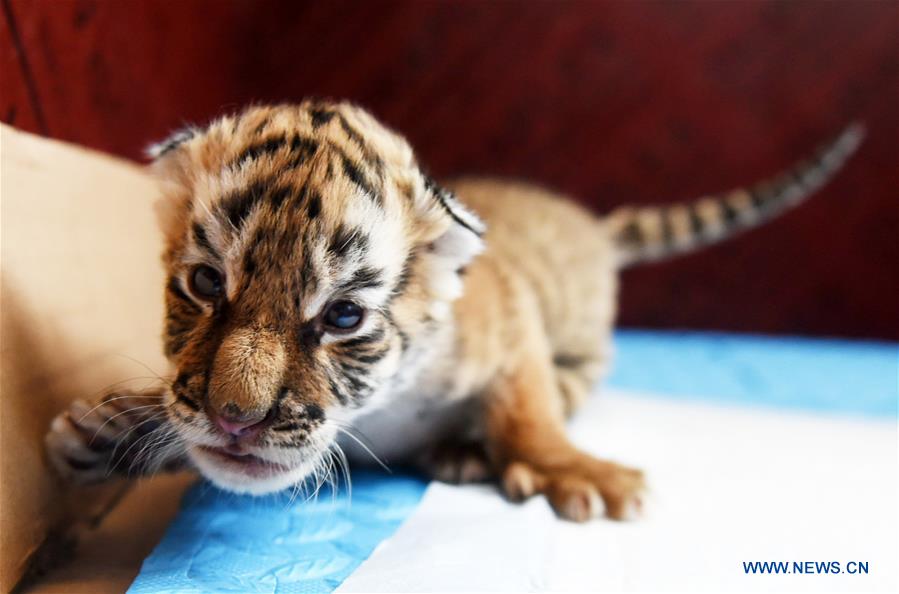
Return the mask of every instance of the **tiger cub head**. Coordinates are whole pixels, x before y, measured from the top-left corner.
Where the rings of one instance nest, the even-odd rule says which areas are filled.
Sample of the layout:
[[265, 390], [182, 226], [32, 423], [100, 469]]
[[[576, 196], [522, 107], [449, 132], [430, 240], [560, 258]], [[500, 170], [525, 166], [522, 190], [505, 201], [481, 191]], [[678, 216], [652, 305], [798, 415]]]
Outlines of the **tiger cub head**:
[[363, 110], [347, 103], [308, 102], [297, 105], [259, 106], [217, 120], [205, 128], [186, 128], [149, 150], [165, 193], [159, 209], [167, 244], [164, 259], [167, 274], [164, 346], [176, 372], [167, 408], [168, 418], [192, 461], [205, 476], [223, 488], [238, 492], [266, 493], [297, 484], [324, 462], [343, 422], [376, 406], [402, 369], [406, 355], [422, 345], [435, 329], [449, 323], [450, 303], [462, 293], [461, 270], [482, 248], [480, 219], [422, 173], [408, 144]]

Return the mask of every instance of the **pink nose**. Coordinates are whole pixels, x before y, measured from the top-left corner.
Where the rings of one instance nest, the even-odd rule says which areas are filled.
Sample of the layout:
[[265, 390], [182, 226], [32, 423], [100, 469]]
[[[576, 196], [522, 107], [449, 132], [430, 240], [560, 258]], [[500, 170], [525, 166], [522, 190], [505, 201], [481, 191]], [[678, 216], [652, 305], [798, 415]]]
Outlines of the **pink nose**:
[[258, 417], [246, 419], [233, 418], [211, 413], [210, 416], [217, 427], [226, 434], [242, 440], [246, 440], [253, 439], [271, 423], [273, 415], [270, 414], [260, 420]]
[[215, 421], [219, 428], [226, 433], [236, 436], [242, 436], [252, 431], [254, 428], [262, 422], [253, 420], [247, 421], [232, 421], [218, 416]]

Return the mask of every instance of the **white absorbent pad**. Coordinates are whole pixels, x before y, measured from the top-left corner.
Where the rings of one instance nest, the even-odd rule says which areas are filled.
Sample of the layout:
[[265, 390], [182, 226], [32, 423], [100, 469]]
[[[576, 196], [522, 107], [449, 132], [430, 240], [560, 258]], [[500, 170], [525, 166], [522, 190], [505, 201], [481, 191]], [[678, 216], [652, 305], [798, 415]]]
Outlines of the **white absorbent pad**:
[[[392, 538], [386, 541], [338, 588], [336, 592], [530, 591], [678, 591], [896, 591], [899, 553], [899, 518], [897, 514], [897, 426], [895, 418], [836, 416], [830, 414], [746, 408], [617, 392], [594, 397], [571, 425], [576, 443], [595, 454], [645, 469], [651, 489], [642, 521], [623, 523], [601, 520], [581, 525], [557, 520], [545, 500], [537, 497], [520, 506], [509, 505], [492, 487], [430, 484], [421, 503]], [[790, 573], [752, 573], [750, 563], [785, 562]]]

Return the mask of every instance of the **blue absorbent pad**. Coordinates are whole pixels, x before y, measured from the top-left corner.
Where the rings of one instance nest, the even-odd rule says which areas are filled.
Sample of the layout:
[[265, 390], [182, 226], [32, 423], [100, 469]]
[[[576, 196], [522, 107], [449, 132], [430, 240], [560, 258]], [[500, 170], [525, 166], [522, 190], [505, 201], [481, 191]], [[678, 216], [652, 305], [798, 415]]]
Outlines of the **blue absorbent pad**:
[[151, 555], [145, 560], [139, 575], [128, 591], [132, 594], [256, 593], [283, 594], [333, 591], [374, 549], [380, 542], [392, 534], [418, 503], [427, 485], [426, 480], [414, 476], [357, 470], [352, 473], [351, 497], [346, 490], [323, 486], [314, 499], [307, 501], [300, 495], [292, 500], [287, 493], [262, 497], [240, 496], [221, 491], [205, 482], [195, 485], [185, 496], [179, 514]]
[[871, 416], [896, 416], [899, 399], [899, 347], [896, 343], [696, 332], [668, 332], [626, 330], [615, 333], [616, 354], [612, 372], [606, 384], [610, 387], [651, 393], [655, 395], [706, 400], [718, 403], [760, 406]]
[[[267, 593], [331, 592], [365, 560], [382, 540], [390, 536], [416, 506], [426, 489], [425, 479], [405, 474], [386, 474], [358, 469], [353, 471], [352, 505], [345, 491], [324, 486], [314, 501], [293, 500], [286, 494], [263, 497], [235, 496], [201, 482], [186, 494], [180, 512], [130, 588], [130, 594]], [[692, 333], [630, 331], [617, 332], [615, 365], [607, 386], [678, 398], [694, 398], [729, 404], [763, 406], [869, 416], [896, 416], [899, 385], [899, 348], [896, 344]]]

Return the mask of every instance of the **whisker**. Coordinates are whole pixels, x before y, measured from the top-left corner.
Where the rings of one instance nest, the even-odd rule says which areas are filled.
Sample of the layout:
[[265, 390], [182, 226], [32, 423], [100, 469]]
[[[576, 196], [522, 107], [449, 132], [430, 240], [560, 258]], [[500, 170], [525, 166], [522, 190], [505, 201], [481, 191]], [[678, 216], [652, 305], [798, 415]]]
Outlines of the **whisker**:
[[[134, 411], [150, 408], [162, 408], [164, 405], [158, 404], [153, 404], [134, 407], [118, 413], [106, 419], [94, 433], [89, 443], [93, 443], [93, 441], [102, 429], [109, 423], [118, 417]], [[81, 420], [85, 419], [83, 416]]]
[[322, 461], [320, 458], [316, 463], [313, 469], [313, 477], [316, 483], [314, 491], [304, 500], [304, 503], [308, 503], [310, 500], [317, 501], [317, 497], [323, 482], [321, 475], [321, 465]]
[[184, 445], [173, 431], [167, 439], [160, 440], [157, 445], [156, 449], [153, 453], [153, 458], [148, 457], [146, 466], [148, 474], [155, 474], [168, 462], [182, 457], [184, 453]]
[[170, 438], [169, 434], [163, 434], [154, 439], [145, 440], [145, 442], [137, 452], [130, 460], [128, 466], [128, 472], [129, 476], [135, 475], [139, 476], [143, 475], [146, 464], [149, 460], [154, 448], [159, 444]]
[[165, 410], [161, 410], [152, 414], [150, 416], [120, 432], [120, 433], [116, 435], [116, 440], [121, 441], [121, 437], [125, 436], [126, 437], [131, 433], [135, 431], [142, 426], [151, 421], [160, 419], [160, 417], [165, 417]]
[[117, 469], [123, 460], [127, 459], [128, 454], [134, 446], [138, 444], [143, 440], [150, 437], [155, 431], [155, 430], [136, 439], [129, 445], [121, 456], [116, 456], [115, 451], [115, 448], [107, 466], [106, 475], [111, 476]]
[[134, 457], [129, 466], [129, 476], [136, 469], [139, 475], [143, 474], [149, 467], [151, 456], [162, 446], [172, 441], [176, 436], [173, 432], [167, 430], [157, 440], [147, 440]]
[[128, 394], [126, 395], [118, 395], [112, 398], [106, 398], [91, 408], [81, 416], [77, 421], [80, 422], [93, 412], [107, 404], [118, 400], [130, 398], [152, 399], [155, 398], [161, 400], [165, 398], [162, 396], [155, 396], [132, 394]]
[[331, 492], [331, 504], [333, 505], [336, 500], [336, 495], [334, 485], [334, 479], [333, 477], [336, 469], [334, 459], [334, 454], [331, 449], [326, 450], [327, 470], [323, 478], [323, 484], [327, 483]]
[[111, 458], [115, 459], [117, 451], [121, 445], [127, 441], [131, 434], [145, 424], [165, 416], [165, 409], [154, 413], [147, 418], [140, 422], [127, 428], [128, 429], [122, 431], [116, 436], [115, 441], [116, 443], [111, 454]]
[[328, 423], [332, 424], [341, 429], [354, 435], [370, 448], [374, 447], [372, 441], [364, 432], [348, 423], [332, 419], [328, 419]]
[[[157, 432], [168, 432], [172, 430], [165, 425], [161, 425], [146, 434], [139, 437], [130, 444], [117, 460], [116, 454], [118, 447], [124, 440], [120, 441], [115, 448], [109, 462], [116, 461], [112, 468], [108, 470], [107, 475], [108, 475], [115, 471], [116, 469], [123, 460], [126, 460], [128, 455], [133, 448], [145, 440], [151, 440]], [[164, 414], [163, 410], [144, 422], [148, 421], [157, 416]], [[135, 430], [133, 427], [131, 431]]]
[[286, 507], [290, 507], [294, 502], [299, 491], [301, 480], [299, 480], [294, 482], [291, 488], [291, 492]]
[[384, 462], [366, 445], [357, 437], [347, 429], [335, 424], [337, 430], [352, 439], [376, 462], [386, 471], [392, 474], [392, 471], [385, 462]]
[[[129, 378], [123, 379], [112, 383], [101, 389], [93, 392], [89, 399], [92, 400], [101, 394], [112, 392], [116, 392], [112, 388], [131, 382], [142, 380], [150, 380], [154, 382], [160, 379], [155, 376], [136, 376]], [[149, 389], [150, 384], [146, 384], [141, 388], [138, 391], [142, 392]], [[145, 395], [145, 397], [153, 397], [149, 395]]]
[[123, 353], [115, 353], [116, 356], [124, 358], [129, 360], [141, 366], [148, 371], [159, 380], [167, 385], [171, 387], [173, 383], [171, 380], [165, 378], [153, 369], [148, 365], [142, 362], [135, 358], [130, 356]]
[[332, 507], [336, 503], [338, 496], [341, 467], [335, 452], [329, 448], [328, 452], [330, 468], [329, 473], [327, 478], [329, 486], [331, 490], [331, 501]]
[[349, 465], [345, 454], [340, 446], [335, 442], [334, 444], [338, 458], [337, 458], [343, 469], [344, 479], [347, 492], [348, 505], [352, 503], [352, 483]]
[[158, 440], [152, 443], [135, 457], [135, 463], [139, 463], [142, 467], [138, 470], [142, 474], [152, 474], [159, 470], [166, 461], [174, 458], [169, 451], [173, 446], [176, 451], [180, 445], [176, 432], [170, 431], [168, 434], [163, 436]]

